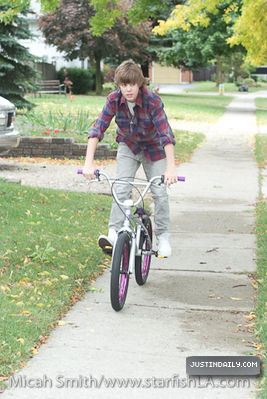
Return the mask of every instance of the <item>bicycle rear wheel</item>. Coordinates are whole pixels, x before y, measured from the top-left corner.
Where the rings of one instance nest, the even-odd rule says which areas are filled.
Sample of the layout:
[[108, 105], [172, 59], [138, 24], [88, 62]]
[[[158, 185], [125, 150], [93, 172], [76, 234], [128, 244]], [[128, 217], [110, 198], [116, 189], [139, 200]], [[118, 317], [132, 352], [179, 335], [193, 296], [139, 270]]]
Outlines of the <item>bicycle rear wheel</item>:
[[[147, 279], [149, 272], [151, 260], [151, 253], [150, 255], [146, 254], [141, 254], [141, 256], [136, 256], [135, 259], [135, 278], [138, 285], [144, 285]], [[152, 250], [152, 226], [151, 221], [149, 217], [147, 217], [143, 222], [148, 232], [148, 234], [143, 230], [141, 232], [139, 248], [144, 251], [148, 251]], [[149, 241], [148, 235], [149, 235], [150, 239]]]
[[123, 307], [126, 299], [128, 287], [129, 279], [129, 270], [130, 248], [130, 236], [125, 232], [123, 232], [118, 236], [112, 259], [111, 279], [110, 286], [110, 296], [112, 308], [116, 311], [120, 311]]

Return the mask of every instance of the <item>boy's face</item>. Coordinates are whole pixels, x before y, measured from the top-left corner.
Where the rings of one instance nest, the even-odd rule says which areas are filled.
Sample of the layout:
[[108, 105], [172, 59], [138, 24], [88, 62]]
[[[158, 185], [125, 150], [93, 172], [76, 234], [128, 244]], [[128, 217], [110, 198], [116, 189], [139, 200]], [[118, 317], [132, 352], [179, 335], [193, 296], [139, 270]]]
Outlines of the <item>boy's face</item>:
[[127, 101], [131, 102], [135, 102], [138, 95], [139, 89], [139, 88], [138, 84], [126, 83], [128, 84], [121, 84], [119, 87], [123, 96], [125, 97]]

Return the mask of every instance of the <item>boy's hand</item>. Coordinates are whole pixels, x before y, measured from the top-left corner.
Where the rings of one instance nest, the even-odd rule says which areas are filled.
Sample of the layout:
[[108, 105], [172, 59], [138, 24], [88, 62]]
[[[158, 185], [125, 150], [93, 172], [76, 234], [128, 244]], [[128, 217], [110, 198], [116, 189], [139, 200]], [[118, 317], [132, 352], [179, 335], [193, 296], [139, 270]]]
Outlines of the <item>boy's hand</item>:
[[172, 184], [177, 183], [177, 177], [176, 170], [175, 166], [171, 167], [167, 167], [164, 176], [164, 184], [167, 184], [165, 185], [170, 186]]
[[93, 164], [89, 164], [91, 165], [84, 165], [83, 172], [83, 176], [88, 180], [92, 180], [96, 178], [94, 172], [97, 169], [95, 165]]

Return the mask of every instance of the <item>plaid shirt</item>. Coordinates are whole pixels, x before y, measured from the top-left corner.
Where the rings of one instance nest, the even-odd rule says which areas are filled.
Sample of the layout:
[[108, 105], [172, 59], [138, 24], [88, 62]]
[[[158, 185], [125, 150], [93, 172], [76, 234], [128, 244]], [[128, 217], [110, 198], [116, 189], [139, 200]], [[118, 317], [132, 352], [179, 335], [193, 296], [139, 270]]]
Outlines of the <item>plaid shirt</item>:
[[103, 139], [104, 133], [110, 124], [111, 120], [115, 115], [115, 121], [117, 125], [117, 133], [116, 142], [125, 142], [134, 154], [144, 151], [145, 158], [149, 161], [156, 161], [166, 157], [164, 147], [169, 143], [175, 144], [174, 136], [163, 108], [163, 103], [158, 95], [144, 87], [139, 89], [138, 95], [135, 104], [134, 111], [134, 115], [131, 115], [126, 100], [122, 95], [119, 89], [113, 92], [109, 95], [101, 113], [91, 129], [89, 133], [89, 138], [96, 137], [101, 141]]

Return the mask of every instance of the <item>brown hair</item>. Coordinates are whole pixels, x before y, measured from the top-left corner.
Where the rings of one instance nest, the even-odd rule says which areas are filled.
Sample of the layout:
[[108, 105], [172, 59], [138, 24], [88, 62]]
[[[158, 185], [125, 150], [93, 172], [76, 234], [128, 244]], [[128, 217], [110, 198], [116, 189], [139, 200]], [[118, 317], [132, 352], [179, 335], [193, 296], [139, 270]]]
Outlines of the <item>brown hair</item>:
[[131, 83], [132, 84], [138, 84], [139, 87], [142, 87], [146, 82], [141, 69], [134, 61], [130, 59], [123, 62], [118, 66], [115, 72], [114, 80], [118, 87], [119, 85]]

